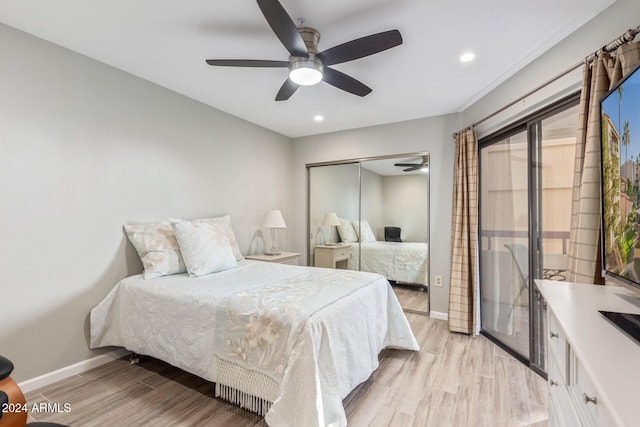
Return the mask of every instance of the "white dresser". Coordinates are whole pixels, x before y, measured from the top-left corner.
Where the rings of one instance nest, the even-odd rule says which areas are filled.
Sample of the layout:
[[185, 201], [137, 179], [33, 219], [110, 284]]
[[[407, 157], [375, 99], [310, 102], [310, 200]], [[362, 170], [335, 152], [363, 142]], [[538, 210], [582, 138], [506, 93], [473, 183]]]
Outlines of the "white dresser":
[[624, 288], [612, 286], [601, 286], [542, 280], [535, 281], [548, 305], [548, 364], [549, 418], [551, 427], [562, 426], [640, 426], [640, 344], [633, 340], [598, 312], [602, 310], [640, 314], [640, 307], [628, 300], [632, 294]]

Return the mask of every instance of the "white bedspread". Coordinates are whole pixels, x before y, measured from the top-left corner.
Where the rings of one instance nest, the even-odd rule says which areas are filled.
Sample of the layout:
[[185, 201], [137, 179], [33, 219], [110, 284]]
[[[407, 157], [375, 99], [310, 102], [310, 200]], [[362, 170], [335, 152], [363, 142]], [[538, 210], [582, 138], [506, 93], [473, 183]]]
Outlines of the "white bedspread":
[[[428, 243], [410, 242], [395, 242], [378, 241], [374, 242], [361, 243], [361, 270], [380, 274], [390, 280], [428, 285], [428, 273], [429, 247]], [[351, 268], [357, 270], [360, 256], [357, 244], [352, 244], [351, 249]]]
[[[259, 397], [274, 402], [265, 417], [269, 426], [344, 426], [347, 422], [341, 400], [378, 367], [378, 354], [385, 346], [418, 351], [418, 346], [400, 306], [387, 281], [377, 274], [286, 265], [245, 260], [234, 269], [196, 278], [189, 278], [184, 274], [144, 280], [141, 275], [123, 279], [91, 313], [91, 347], [120, 346], [135, 352], [155, 357], [211, 381], [224, 383], [241, 389], [253, 386], [260, 390]], [[258, 378], [271, 380], [260, 384], [246, 384], [246, 379], [255, 377], [243, 375], [239, 382], [229, 376], [229, 366], [238, 366], [242, 374], [256, 372]]]

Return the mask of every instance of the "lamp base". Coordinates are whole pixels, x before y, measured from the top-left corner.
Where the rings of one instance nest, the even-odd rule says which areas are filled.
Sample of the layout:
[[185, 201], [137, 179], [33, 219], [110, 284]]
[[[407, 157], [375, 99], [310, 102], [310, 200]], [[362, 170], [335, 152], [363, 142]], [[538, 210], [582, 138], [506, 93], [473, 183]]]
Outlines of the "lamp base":
[[265, 255], [272, 256], [281, 255], [281, 252], [274, 252], [268, 251], [270, 252], [265, 252], [264, 256]]

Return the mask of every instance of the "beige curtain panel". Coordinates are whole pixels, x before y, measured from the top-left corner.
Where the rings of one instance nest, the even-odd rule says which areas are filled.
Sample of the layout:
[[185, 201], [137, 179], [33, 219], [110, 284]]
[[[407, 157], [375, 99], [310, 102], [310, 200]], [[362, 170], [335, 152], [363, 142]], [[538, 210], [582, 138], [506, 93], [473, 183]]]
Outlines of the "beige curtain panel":
[[600, 242], [600, 147], [601, 141], [599, 104], [602, 97], [640, 61], [640, 43], [630, 43], [620, 46], [612, 55], [608, 53], [597, 54], [593, 62], [584, 66], [579, 119], [573, 184], [570, 235], [568, 246], [568, 263], [567, 280], [571, 282], [592, 283], [601, 283]]
[[475, 333], [477, 312], [476, 299], [478, 231], [478, 143], [475, 128], [456, 134], [456, 150], [454, 170], [453, 206], [452, 225], [452, 243], [451, 278], [448, 317], [449, 331], [470, 334]]

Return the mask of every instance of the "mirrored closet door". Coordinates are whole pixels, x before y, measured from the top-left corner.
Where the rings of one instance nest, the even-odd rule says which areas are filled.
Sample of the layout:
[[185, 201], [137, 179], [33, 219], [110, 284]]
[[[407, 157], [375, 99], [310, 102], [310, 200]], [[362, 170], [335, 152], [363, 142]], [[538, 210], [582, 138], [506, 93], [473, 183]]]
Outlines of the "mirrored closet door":
[[308, 263], [313, 266], [333, 268], [347, 268], [378, 273], [387, 277], [404, 309], [424, 313], [429, 311], [429, 153], [414, 153], [403, 155], [331, 162], [307, 165], [308, 173], [309, 203], [308, 228], [309, 232]]

